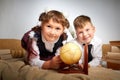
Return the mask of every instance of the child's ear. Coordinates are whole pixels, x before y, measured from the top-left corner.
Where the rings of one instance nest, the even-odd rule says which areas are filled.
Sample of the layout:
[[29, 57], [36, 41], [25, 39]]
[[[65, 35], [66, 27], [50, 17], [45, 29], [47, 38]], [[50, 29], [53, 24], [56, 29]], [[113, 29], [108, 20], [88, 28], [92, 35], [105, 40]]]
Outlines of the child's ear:
[[94, 25], [93, 27], [94, 33], [96, 30], [95, 26]]
[[96, 30], [95, 26], [93, 26], [93, 29]]

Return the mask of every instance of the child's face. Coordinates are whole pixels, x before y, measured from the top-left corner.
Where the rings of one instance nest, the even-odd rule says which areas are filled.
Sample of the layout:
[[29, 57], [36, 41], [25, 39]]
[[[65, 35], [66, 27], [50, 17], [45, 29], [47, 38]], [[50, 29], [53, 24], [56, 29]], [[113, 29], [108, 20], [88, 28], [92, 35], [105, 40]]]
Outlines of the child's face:
[[93, 27], [91, 23], [87, 22], [85, 26], [83, 27], [85, 28], [78, 28], [80, 27], [76, 28], [76, 30], [77, 40], [81, 43], [90, 43], [90, 42], [94, 36], [95, 31], [95, 27], [94, 26]]
[[42, 34], [47, 41], [52, 42], [56, 41], [61, 35], [63, 33], [64, 29], [64, 28], [60, 23], [54, 22], [53, 21], [51, 18], [48, 23], [45, 23], [42, 27]]

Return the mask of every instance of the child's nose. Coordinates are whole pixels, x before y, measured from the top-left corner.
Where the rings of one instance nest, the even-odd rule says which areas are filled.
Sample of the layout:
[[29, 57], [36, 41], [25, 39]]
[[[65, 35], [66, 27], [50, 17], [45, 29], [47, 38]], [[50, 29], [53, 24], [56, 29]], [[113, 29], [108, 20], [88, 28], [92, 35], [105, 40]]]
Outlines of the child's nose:
[[83, 36], [86, 36], [87, 34], [87, 32], [83, 32]]
[[53, 35], [57, 34], [56, 33], [56, 31], [52, 29], [50, 33]]

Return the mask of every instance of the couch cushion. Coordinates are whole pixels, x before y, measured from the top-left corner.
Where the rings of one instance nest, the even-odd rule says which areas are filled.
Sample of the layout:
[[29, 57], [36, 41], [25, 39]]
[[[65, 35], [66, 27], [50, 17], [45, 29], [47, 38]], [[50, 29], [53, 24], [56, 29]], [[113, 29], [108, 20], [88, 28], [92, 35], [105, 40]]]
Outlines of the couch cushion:
[[110, 52], [108, 52], [105, 58], [106, 61], [112, 63], [120, 64], [120, 53]]
[[120, 60], [120, 53], [110, 52], [108, 52], [106, 56], [107, 60], [108, 59]]
[[25, 56], [26, 52], [25, 50], [11, 50], [10, 52], [13, 58], [21, 58]]
[[6, 54], [10, 53], [10, 49], [0, 49], [0, 54], [3, 55], [1, 54]]
[[0, 49], [22, 49], [21, 45], [21, 41], [17, 39], [0, 39]]
[[4, 49], [0, 49], [0, 59], [5, 60], [7, 60], [13, 58], [24, 58], [25, 54], [26, 54], [25, 50], [16, 50]]
[[111, 46], [111, 52], [117, 52], [118, 53], [119, 52], [120, 54], [120, 46]]
[[103, 44], [102, 47], [102, 58], [105, 59], [105, 56], [108, 54], [106, 53], [111, 51], [111, 47], [110, 44]]
[[13, 58], [12, 57], [10, 53], [10, 49], [0, 49], [0, 59], [4, 60], [3, 59], [5, 60]]

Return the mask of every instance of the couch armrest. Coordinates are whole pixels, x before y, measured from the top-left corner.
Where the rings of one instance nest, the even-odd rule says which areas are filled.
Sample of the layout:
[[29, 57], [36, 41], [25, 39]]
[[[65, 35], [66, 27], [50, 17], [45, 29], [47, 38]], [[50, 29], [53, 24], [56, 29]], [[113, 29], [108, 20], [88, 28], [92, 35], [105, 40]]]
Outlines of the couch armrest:
[[103, 44], [102, 47], [102, 57], [104, 60], [107, 54], [107, 52], [110, 52], [111, 51], [111, 47], [110, 44]]

